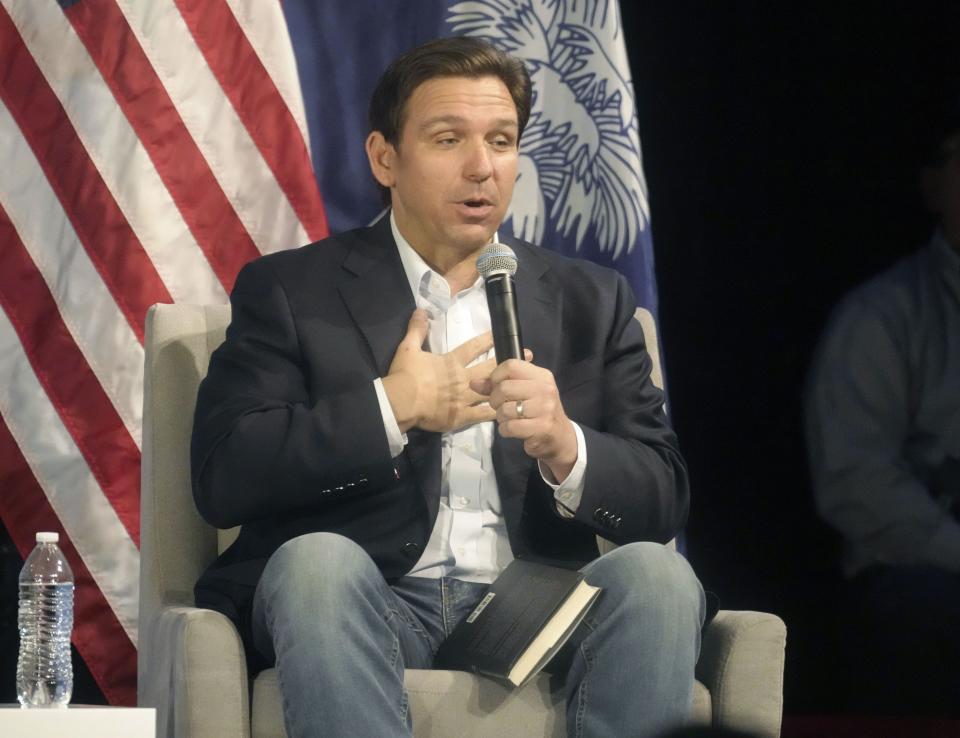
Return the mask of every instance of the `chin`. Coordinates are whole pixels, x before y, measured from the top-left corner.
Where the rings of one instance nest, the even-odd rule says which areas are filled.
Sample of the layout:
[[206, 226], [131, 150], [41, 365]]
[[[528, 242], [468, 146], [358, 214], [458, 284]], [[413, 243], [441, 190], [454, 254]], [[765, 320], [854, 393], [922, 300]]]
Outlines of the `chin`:
[[451, 235], [453, 241], [468, 250], [477, 250], [490, 243], [494, 233], [497, 231], [496, 227], [491, 227], [484, 225], [466, 225], [456, 229]]

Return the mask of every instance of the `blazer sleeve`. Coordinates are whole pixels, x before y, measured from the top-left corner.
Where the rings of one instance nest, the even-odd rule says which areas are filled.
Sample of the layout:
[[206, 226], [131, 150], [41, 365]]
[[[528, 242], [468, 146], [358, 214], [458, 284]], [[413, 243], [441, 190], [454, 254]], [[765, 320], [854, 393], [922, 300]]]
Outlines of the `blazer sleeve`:
[[583, 495], [574, 519], [591, 526], [599, 535], [619, 543], [644, 540], [666, 543], [678, 534], [685, 524], [689, 507], [689, 485], [686, 465], [680, 453], [677, 440], [663, 409], [664, 395], [650, 380], [652, 362], [646, 349], [642, 329], [634, 316], [636, 305], [632, 291], [622, 275], [616, 275], [614, 315], [606, 343], [604, 356], [601, 423], [596, 427], [581, 426], [587, 447], [587, 463]]
[[359, 381], [353, 388], [339, 388], [331, 394], [311, 393], [301, 351], [296, 319], [283, 286], [267, 259], [259, 259], [241, 269], [231, 296], [232, 318], [225, 341], [212, 355], [208, 374], [199, 387], [191, 449], [193, 497], [202, 516], [212, 525], [224, 528], [309, 507], [314, 511], [351, 495], [367, 494], [393, 482], [395, 474], [374, 386], [370, 381]]

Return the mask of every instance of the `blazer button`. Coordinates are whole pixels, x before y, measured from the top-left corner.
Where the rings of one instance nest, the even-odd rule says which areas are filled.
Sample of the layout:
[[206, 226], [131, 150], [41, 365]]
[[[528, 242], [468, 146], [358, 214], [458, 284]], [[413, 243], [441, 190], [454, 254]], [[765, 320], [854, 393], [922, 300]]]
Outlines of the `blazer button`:
[[417, 543], [413, 542], [406, 542], [402, 547], [402, 552], [408, 557], [412, 559], [417, 558], [420, 552], [420, 547]]
[[606, 511], [602, 507], [598, 507], [594, 512], [593, 517], [595, 521], [600, 522], [603, 518]]

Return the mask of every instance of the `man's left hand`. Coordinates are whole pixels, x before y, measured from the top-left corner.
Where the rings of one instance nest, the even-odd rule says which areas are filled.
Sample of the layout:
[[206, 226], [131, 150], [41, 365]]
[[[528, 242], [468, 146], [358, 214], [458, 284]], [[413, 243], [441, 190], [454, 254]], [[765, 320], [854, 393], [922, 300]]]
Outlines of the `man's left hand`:
[[531, 457], [543, 462], [553, 475], [557, 483], [562, 482], [570, 473], [577, 459], [577, 440], [573, 425], [565, 413], [552, 371], [531, 363], [532, 354], [526, 350], [527, 360], [510, 359], [498, 365], [487, 380], [473, 380], [470, 387], [476, 392], [489, 396], [489, 404], [496, 412], [496, 418], [501, 436], [522, 439], [525, 452]]

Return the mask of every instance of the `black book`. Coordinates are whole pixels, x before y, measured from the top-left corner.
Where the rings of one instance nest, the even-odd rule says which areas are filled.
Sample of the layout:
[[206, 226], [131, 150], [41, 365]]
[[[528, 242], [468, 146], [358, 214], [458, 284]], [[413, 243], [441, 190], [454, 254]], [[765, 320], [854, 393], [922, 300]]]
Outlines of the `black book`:
[[438, 651], [434, 664], [439, 668], [477, 672], [503, 680], [514, 686], [520, 687], [540, 671], [568, 639], [597, 598], [601, 589], [587, 584], [580, 572], [514, 559], [491, 585], [473, 612], [457, 625]]

